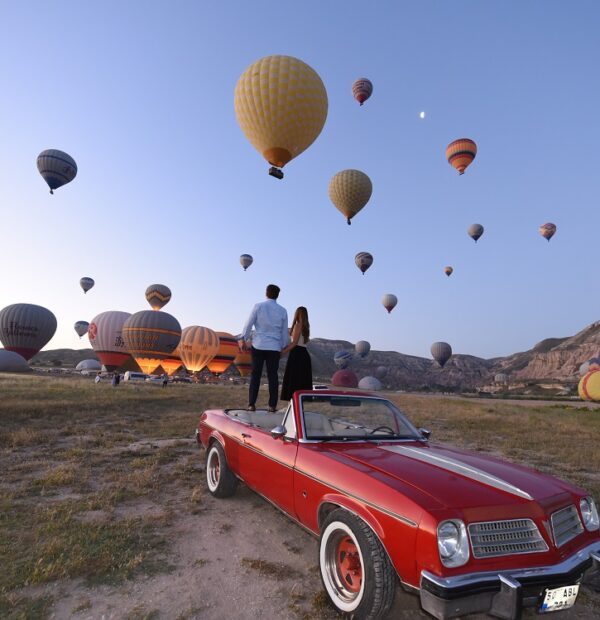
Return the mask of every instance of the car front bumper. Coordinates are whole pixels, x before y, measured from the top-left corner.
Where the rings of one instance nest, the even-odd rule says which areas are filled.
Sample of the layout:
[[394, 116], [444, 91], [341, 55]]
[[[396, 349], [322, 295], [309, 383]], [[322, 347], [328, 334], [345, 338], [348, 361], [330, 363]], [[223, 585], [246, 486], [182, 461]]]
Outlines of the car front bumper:
[[532, 568], [493, 572], [472, 573], [448, 577], [437, 576], [427, 571], [421, 573], [420, 595], [422, 608], [439, 620], [454, 618], [474, 613], [485, 613], [508, 620], [520, 619], [522, 608], [540, 606], [546, 588], [556, 588], [579, 583], [587, 569], [600, 573], [600, 542], [595, 542], [580, 550], [559, 564]]

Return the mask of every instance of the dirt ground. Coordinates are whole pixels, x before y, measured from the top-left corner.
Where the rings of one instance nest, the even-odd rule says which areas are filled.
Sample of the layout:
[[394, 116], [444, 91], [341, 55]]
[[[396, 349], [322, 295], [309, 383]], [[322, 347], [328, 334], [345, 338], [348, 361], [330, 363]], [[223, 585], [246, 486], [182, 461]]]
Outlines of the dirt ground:
[[[242, 484], [233, 498], [215, 500], [207, 490], [204, 472], [205, 451], [195, 444], [192, 433], [201, 411], [225, 400], [234, 406], [243, 403], [245, 391], [196, 386], [181, 386], [164, 392], [153, 386], [115, 391], [102, 387], [103, 393], [86, 383], [74, 387], [66, 380], [51, 380], [41, 387], [33, 383], [10, 385], [0, 383], [0, 394], [8, 398], [0, 401], [0, 467], [4, 474], [0, 482], [0, 561], [10, 568], [0, 580], [0, 618], [146, 619], [191, 619], [220, 620], [227, 618], [329, 619], [339, 617], [328, 604], [320, 582], [315, 539]], [[600, 595], [594, 592], [599, 583], [584, 587], [577, 607], [553, 618], [590, 620], [600, 618]], [[417, 597], [399, 590], [390, 618], [425, 619]], [[523, 618], [532, 618], [538, 614], [527, 611]]]

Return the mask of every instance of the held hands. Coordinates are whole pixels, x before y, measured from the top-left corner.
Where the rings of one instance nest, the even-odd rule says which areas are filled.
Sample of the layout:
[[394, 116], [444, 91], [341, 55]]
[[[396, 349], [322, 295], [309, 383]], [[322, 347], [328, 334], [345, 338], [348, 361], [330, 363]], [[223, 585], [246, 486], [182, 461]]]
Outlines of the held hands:
[[239, 341], [238, 339], [238, 346], [240, 351], [242, 352], [246, 352], [249, 350], [247, 344], [245, 340], [240, 339]]

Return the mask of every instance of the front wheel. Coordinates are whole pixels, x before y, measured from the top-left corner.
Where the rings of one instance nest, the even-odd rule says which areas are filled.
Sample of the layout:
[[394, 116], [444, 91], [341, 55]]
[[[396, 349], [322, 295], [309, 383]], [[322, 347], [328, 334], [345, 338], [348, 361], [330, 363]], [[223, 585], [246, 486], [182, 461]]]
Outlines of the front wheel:
[[373, 620], [384, 617], [391, 607], [393, 603], [397, 581], [395, 572], [381, 543], [369, 526], [362, 520], [343, 509], [335, 509], [325, 520], [322, 530], [319, 556], [322, 581], [330, 599], [338, 611], [349, 615], [356, 620]]
[[223, 448], [219, 442], [215, 441], [208, 449], [206, 460], [206, 476], [208, 489], [213, 496], [220, 498], [228, 497], [234, 494], [237, 486], [238, 481], [236, 477], [228, 466]]

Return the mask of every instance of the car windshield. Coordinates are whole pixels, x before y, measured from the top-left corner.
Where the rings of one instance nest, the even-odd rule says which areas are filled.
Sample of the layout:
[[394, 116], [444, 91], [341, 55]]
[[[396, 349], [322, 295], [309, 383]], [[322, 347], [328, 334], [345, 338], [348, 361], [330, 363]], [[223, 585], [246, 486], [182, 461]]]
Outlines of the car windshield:
[[302, 412], [306, 439], [321, 440], [410, 439], [422, 439], [421, 434], [400, 412], [391, 402], [384, 399], [364, 396], [320, 395], [301, 395]]

